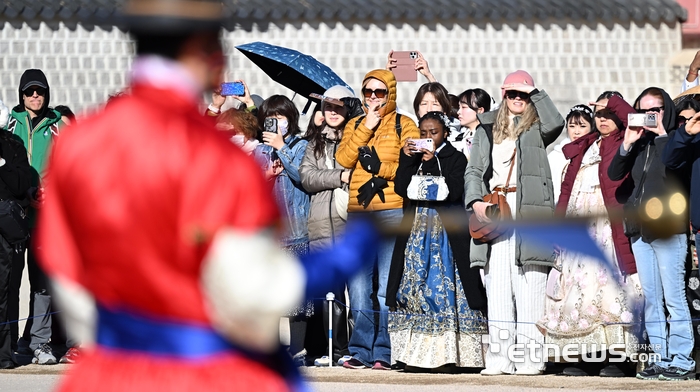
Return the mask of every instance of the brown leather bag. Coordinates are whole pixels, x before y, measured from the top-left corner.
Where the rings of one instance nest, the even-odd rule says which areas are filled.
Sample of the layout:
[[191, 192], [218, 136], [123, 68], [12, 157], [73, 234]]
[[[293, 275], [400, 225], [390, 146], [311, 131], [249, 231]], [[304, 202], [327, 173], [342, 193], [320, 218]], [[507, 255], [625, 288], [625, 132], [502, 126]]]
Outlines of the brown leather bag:
[[500, 221], [512, 219], [512, 213], [506, 198], [506, 194], [515, 190], [507, 187], [508, 183], [509, 184], [515, 161], [516, 150], [515, 149], [511, 158], [511, 163], [508, 176], [506, 182], [506, 188], [497, 187], [492, 193], [483, 197], [484, 202], [490, 203], [497, 206], [499, 212], [498, 216], [491, 217], [492, 221], [489, 223], [480, 222], [477, 218], [475, 212], [470, 216], [469, 223], [469, 229], [471, 237], [478, 242], [487, 243], [495, 239], [504, 233], [507, 229], [499, 225]]

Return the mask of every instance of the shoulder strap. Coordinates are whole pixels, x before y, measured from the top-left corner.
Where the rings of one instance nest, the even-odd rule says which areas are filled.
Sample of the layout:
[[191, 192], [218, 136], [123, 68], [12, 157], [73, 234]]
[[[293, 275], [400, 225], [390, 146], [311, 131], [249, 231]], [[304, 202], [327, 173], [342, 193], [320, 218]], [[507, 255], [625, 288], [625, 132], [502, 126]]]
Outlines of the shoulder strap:
[[356, 130], [359, 126], [361, 122], [366, 116], [364, 115], [360, 116], [359, 116], [354, 124], [354, 129]]
[[7, 127], [7, 129], [9, 132], [14, 134], [15, 132], [14, 133], [17, 123], [17, 119], [13, 117], [11, 117]]
[[395, 127], [397, 135], [398, 135], [399, 141], [400, 142], [402, 134], [401, 116], [402, 115], [397, 112], [396, 115], [396, 120]]
[[645, 164], [644, 164], [642, 176], [634, 198], [633, 204], [637, 205], [640, 201], [639, 199], [641, 195], [649, 166], [649, 161], [650, 149], [651, 149], [649, 145], [647, 145], [647, 153], [645, 159]]
[[515, 161], [517, 147], [516, 147], [511, 158], [511, 163], [508, 175], [504, 188], [507, 189], [509, 186], [512, 173]]
[[[402, 131], [401, 119], [401, 115], [397, 111], [396, 116], [396, 120], [395, 129], [397, 134], [399, 138], [399, 140], [401, 139]], [[358, 116], [357, 120], [354, 125], [354, 129], [358, 128], [361, 122], [361, 121], [367, 116], [363, 115], [359, 117]]]
[[289, 145], [289, 149], [291, 150], [296, 144], [302, 140], [302, 138], [296, 137], [295, 138]]

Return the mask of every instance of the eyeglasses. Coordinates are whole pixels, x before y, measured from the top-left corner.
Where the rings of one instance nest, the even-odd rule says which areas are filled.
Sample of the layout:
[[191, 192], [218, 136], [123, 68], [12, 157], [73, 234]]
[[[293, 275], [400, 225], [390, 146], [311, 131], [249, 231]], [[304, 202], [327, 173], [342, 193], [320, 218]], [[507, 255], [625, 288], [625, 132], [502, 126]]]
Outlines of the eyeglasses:
[[45, 89], [41, 87], [29, 87], [23, 91], [24, 96], [29, 97], [33, 96], [35, 92], [40, 96], [45, 96], [46, 94], [46, 89]]
[[385, 89], [378, 89], [374, 90], [366, 88], [363, 88], [362, 91], [363, 95], [365, 98], [369, 98], [374, 94], [377, 98], [381, 99], [385, 98], [389, 90]]
[[639, 113], [656, 112], [658, 112], [657, 113], [664, 109], [661, 107], [651, 107], [653, 108], [643, 109], [637, 109], [638, 114]]
[[530, 96], [529, 94], [524, 92], [512, 90], [508, 90], [505, 94], [508, 99], [513, 100], [519, 97], [522, 100], [528, 100]]
[[691, 118], [687, 118], [683, 116], [678, 115], [680, 116], [677, 116], [677, 121], [679, 125], [681, 125], [687, 123], [690, 119]]

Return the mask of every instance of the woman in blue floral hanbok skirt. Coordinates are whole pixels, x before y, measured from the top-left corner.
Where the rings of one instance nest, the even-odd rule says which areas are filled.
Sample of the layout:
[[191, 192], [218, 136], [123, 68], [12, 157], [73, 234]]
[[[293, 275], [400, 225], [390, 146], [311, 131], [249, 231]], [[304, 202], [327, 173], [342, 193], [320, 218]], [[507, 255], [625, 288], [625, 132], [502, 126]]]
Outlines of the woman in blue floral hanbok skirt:
[[398, 307], [395, 312], [390, 314], [389, 325], [392, 347], [392, 360], [414, 367], [425, 368], [434, 368], [454, 363], [457, 367], [483, 367], [482, 335], [487, 334], [485, 319], [481, 312], [469, 308], [448, 238], [439, 215], [434, 208], [419, 206], [416, 212], [411, 233], [405, 251], [404, 273], [397, 294]]

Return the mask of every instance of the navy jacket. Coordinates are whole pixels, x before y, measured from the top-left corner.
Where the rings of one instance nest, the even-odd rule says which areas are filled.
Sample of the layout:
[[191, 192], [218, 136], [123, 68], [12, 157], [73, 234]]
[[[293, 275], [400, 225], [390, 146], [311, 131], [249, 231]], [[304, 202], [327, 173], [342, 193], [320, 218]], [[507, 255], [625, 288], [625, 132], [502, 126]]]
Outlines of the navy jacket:
[[685, 129], [685, 125], [675, 131], [669, 138], [663, 152], [662, 159], [667, 168], [674, 170], [688, 169], [690, 167], [692, 171], [690, 185], [690, 219], [693, 233], [697, 233], [700, 228], [700, 138], [696, 135], [689, 135]]

